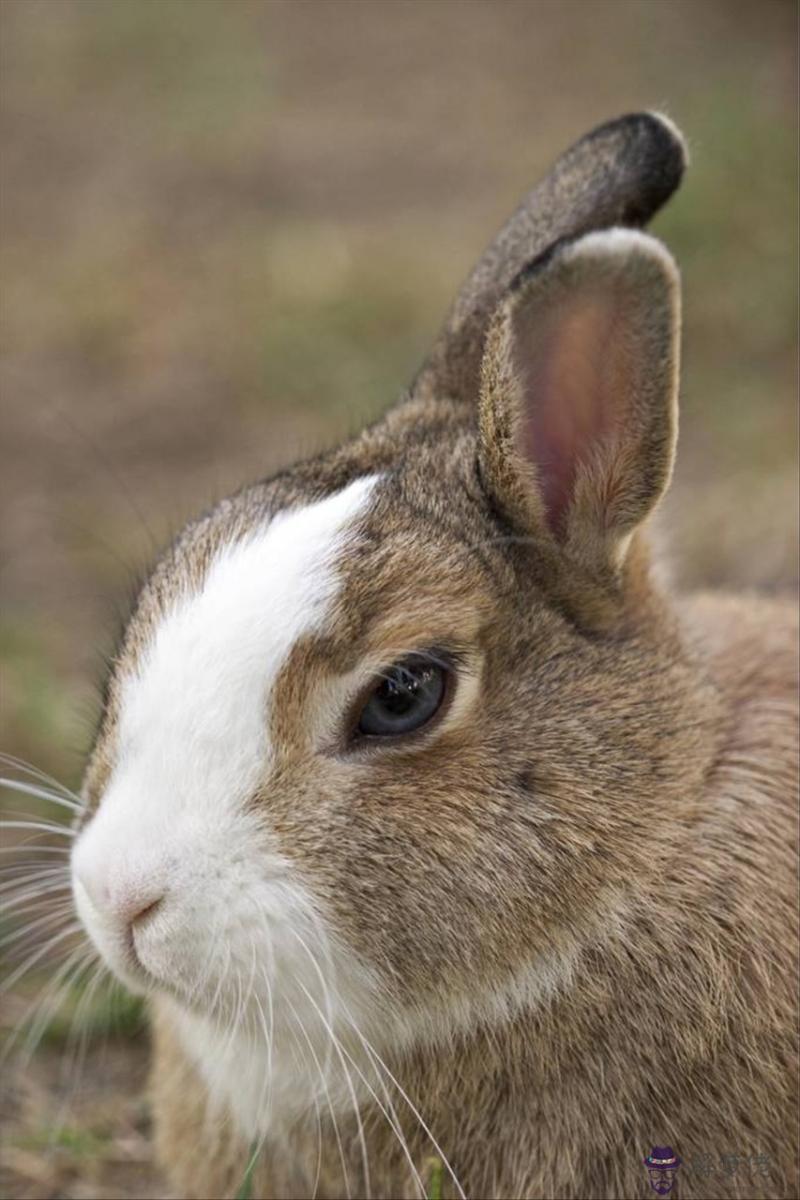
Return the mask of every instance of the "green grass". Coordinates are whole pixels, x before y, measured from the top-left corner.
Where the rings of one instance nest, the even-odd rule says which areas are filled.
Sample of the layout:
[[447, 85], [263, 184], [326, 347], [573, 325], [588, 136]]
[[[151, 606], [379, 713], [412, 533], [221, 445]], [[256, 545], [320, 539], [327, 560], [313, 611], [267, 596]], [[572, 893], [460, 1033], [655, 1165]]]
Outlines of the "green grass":
[[443, 1165], [441, 1159], [433, 1157], [427, 1163], [429, 1180], [427, 1190], [427, 1200], [442, 1200], [443, 1176]]
[[134, 996], [112, 981], [105, 979], [87, 999], [87, 984], [79, 982], [71, 986], [56, 1012], [46, 1026], [43, 1035], [43, 1040], [54, 1046], [64, 1045], [77, 1036], [89, 1039], [112, 1038], [134, 1039], [141, 1036], [146, 1027], [145, 1007], [141, 998]]
[[[66, 987], [49, 1013], [42, 1013], [36, 1007], [39, 996], [44, 994], [52, 975], [45, 970], [31, 972], [18, 987], [19, 997], [24, 997], [31, 1010], [30, 1018], [24, 1021], [17, 1037], [23, 1045], [26, 1034], [35, 1031], [40, 1046], [60, 1051], [84, 1042], [89, 1046], [101, 1044], [107, 1039], [138, 1040], [146, 1030], [146, 1009], [141, 998], [132, 995], [108, 977], [96, 985], [91, 983], [91, 968], [86, 974]], [[40, 1028], [38, 1022], [46, 1015], [47, 1019]], [[8, 928], [13, 930], [13, 924], [8, 923]]]
[[92, 1159], [104, 1153], [112, 1139], [112, 1135], [104, 1130], [79, 1128], [67, 1126], [52, 1128], [45, 1128], [15, 1139], [15, 1144], [22, 1149], [51, 1152], [55, 1150], [63, 1150], [75, 1159]]
[[236, 1200], [251, 1200], [254, 1174], [261, 1146], [261, 1141], [254, 1141], [251, 1147], [249, 1159], [243, 1176], [242, 1181], [236, 1194]]

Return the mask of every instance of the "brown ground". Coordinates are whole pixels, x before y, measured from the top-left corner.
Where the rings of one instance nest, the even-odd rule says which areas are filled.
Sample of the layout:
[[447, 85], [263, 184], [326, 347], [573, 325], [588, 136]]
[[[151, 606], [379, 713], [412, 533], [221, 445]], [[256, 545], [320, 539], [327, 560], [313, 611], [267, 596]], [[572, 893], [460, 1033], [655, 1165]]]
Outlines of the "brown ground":
[[[232, 487], [344, 435], [390, 400], [408, 379], [469, 262], [537, 173], [569, 140], [606, 117], [634, 107], [664, 107], [689, 133], [695, 164], [678, 201], [656, 224], [684, 266], [687, 327], [680, 468], [666, 517], [675, 571], [684, 582], [783, 589], [797, 584], [796, 396], [796, 6], [782, 0], [427, 0], [320, 0], [267, 3], [231, 0], [1, 0], [2, 465], [0, 469], [3, 670], [0, 745], [75, 784], [95, 711], [94, 676], [131, 574], [190, 512]], [[106, 1010], [94, 1006], [81, 1024], [93, 1033], [81, 1073], [68, 1064], [66, 1023], [53, 1025], [29, 1068], [9, 1071], [3, 1111], [4, 1194], [15, 1197], [140, 1197], [163, 1194], [149, 1167], [142, 1089], [144, 1038], [131, 1014], [106, 1040]], [[3, 999], [13, 1027], [43, 981]]]

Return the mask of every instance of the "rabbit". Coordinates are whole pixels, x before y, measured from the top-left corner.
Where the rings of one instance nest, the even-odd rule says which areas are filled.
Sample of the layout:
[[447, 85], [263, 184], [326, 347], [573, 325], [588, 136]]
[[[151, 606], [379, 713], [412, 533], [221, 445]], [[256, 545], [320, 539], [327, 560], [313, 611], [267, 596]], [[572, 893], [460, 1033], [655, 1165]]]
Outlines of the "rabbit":
[[670, 481], [676, 445], [680, 313], [678, 269], [665, 246], [641, 229], [679, 186], [687, 160], [683, 137], [667, 117], [639, 112], [602, 124], [571, 147], [525, 200], [475, 267], [407, 395], [350, 443], [235, 493], [183, 529], [145, 581], [111, 666], [99, 729], [86, 771], [71, 863], [74, 904], [92, 942], [117, 978], [147, 997], [152, 1026], [152, 1098], [156, 1152], [176, 1197], [378, 1197], [787, 1197], [796, 1195], [796, 984], [797, 612], [780, 600], [675, 594], [650, 571], [647, 526]]

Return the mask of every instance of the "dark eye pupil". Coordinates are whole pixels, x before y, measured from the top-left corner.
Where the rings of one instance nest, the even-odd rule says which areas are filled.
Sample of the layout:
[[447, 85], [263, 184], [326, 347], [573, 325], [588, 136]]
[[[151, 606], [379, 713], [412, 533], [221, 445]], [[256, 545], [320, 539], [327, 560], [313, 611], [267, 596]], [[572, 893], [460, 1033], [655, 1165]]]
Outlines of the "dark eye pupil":
[[358, 733], [368, 736], [393, 736], [410, 732], [426, 723], [439, 708], [445, 689], [445, 672], [443, 668], [427, 660], [411, 659], [393, 666], [375, 689], [362, 710], [358, 726]]
[[420, 672], [417, 676], [404, 667], [395, 668], [393, 676], [384, 680], [377, 691], [377, 699], [384, 710], [392, 714], [403, 715], [414, 706], [421, 688], [424, 686], [425, 678]]

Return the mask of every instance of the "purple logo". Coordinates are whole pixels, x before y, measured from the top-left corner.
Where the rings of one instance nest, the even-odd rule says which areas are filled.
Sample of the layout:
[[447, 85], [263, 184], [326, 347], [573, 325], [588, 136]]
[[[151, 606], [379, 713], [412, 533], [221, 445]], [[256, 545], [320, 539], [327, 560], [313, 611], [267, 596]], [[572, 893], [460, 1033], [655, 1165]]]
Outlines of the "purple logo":
[[648, 1168], [651, 1189], [659, 1195], [667, 1195], [674, 1187], [676, 1172], [682, 1161], [675, 1153], [671, 1146], [653, 1146], [651, 1153], [643, 1161], [644, 1165]]

